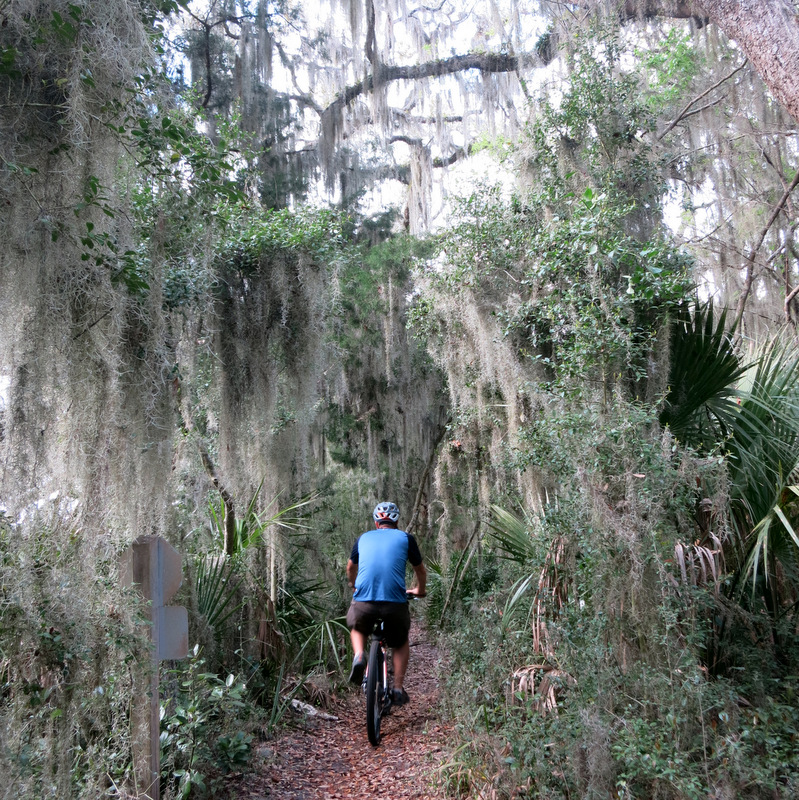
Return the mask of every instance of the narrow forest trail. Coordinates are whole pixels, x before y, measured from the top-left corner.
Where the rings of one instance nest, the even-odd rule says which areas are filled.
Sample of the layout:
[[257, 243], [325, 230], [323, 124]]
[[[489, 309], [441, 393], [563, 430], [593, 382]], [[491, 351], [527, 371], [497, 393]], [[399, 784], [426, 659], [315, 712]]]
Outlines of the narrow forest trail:
[[241, 778], [236, 790], [236, 800], [261, 800], [265, 798], [285, 800], [406, 800], [442, 800], [445, 796], [437, 781], [437, 768], [446, 756], [448, 727], [438, 718], [438, 652], [426, 630], [414, 619], [410, 635], [411, 660], [405, 684], [412, 702], [395, 710], [383, 720], [381, 744], [375, 749], [368, 743], [365, 724], [365, 700], [360, 691], [348, 692], [324, 710], [339, 719], [333, 721], [310, 717], [298, 718], [296, 725], [259, 747], [255, 771]]

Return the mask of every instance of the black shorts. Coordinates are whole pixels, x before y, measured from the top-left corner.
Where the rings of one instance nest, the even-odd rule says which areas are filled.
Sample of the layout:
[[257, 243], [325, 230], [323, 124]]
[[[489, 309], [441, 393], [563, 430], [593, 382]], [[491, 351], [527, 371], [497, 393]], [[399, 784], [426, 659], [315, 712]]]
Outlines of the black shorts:
[[381, 617], [384, 621], [384, 628], [388, 647], [399, 648], [407, 642], [411, 623], [408, 603], [382, 602], [370, 602], [352, 601], [346, 617], [347, 626], [367, 635], [373, 631], [375, 623]]

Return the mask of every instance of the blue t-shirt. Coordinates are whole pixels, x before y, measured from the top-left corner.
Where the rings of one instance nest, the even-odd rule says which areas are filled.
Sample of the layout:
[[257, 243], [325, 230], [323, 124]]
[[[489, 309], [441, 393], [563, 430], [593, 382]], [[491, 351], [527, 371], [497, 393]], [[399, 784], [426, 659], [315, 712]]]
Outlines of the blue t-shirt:
[[405, 579], [405, 563], [409, 560], [413, 567], [422, 564], [422, 557], [415, 539], [412, 535], [398, 529], [390, 528], [370, 530], [360, 536], [353, 547], [350, 558], [358, 567], [353, 599], [357, 601], [370, 602], [388, 602], [407, 603]]

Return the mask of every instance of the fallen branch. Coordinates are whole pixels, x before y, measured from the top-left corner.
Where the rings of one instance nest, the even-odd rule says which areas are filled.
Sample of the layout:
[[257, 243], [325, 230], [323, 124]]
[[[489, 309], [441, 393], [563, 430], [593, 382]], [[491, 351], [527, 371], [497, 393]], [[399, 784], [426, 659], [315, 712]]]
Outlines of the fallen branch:
[[301, 701], [295, 698], [291, 700], [291, 707], [296, 711], [305, 715], [318, 718], [323, 720], [334, 721], [339, 721], [338, 717], [322, 711], [307, 703]]

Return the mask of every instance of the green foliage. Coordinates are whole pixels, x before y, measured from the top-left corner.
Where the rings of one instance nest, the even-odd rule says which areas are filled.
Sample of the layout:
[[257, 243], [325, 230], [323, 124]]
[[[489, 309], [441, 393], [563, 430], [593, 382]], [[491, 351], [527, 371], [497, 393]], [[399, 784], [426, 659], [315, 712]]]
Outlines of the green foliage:
[[624, 47], [616, 30], [610, 29], [580, 40], [570, 60], [569, 85], [557, 112], [550, 109], [549, 128], [573, 141], [586, 143], [589, 156], [597, 163], [604, 161], [611, 164], [620, 151], [628, 148], [645, 132], [653, 128], [653, 118], [641, 102], [639, 76], [634, 72], [625, 72], [621, 67]]
[[563, 180], [576, 194], [584, 189], [586, 182], [593, 188], [610, 194], [614, 203], [624, 206], [632, 201], [636, 205], [627, 215], [628, 226], [644, 239], [658, 224], [664, 188], [657, 157], [651, 147], [649, 134], [655, 130], [656, 118], [641, 94], [641, 76], [634, 64], [630, 69], [621, 66], [630, 59], [617, 28], [611, 28], [577, 32], [569, 58], [570, 74], [558, 105], [545, 98], [540, 99], [540, 112], [529, 130], [529, 141], [520, 151], [525, 165], [545, 187]]
[[251, 755], [252, 735], [249, 731], [248, 719], [253, 707], [246, 701], [246, 685], [232, 673], [223, 680], [213, 673], [204, 671], [205, 662], [196, 646], [191, 657], [167, 672], [162, 691], [167, 697], [161, 708], [161, 744], [162, 778], [174, 783], [177, 795], [181, 798], [215, 796], [224, 784], [224, 777], [228, 772], [246, 767]]
[[[726, 791], [739, 798], [759, 798], [765, 785], [779, 797], [789, 798], [795, 785], [796, 763], [790, 744], [795, 736], [795, 681], [765, 681], [754, 661], [733, 680], [710, 680], [695, 658], [709, 630], [686, 619], [684, 599], [669, 587], [667, 549], [658, 536], [634, 542], [581, 518], [579, 497], [537, 520], [533, 538], [524, 522], [501, 511], [495, 518], [496, 541], [511, 559], [500, 591], [472, 597], [448, 634], [447, 699], [463, 745], [441, 769], [454, 797], [471, 797], [491, 786], [497, 797], [523, 797], [599, 796], [659, 797], [677, 800], [706, 797], [709, 792]], [[553, 559], [549, 541], [568, 536], [573, 557]], [[620, 530], [632, 520], [622, 514], [617, 519]], [[636, 577], [636, 559], [643, 563], [644, 573]], [[520, 571], [529, 577], [510, 582]], [[664, 519], [650, 507], [652, 518]]]
[[[386, 489], [401, 503], [405, 500], [396, 494], [398, 482], [407, 488], [407, 477], [392, 472], [400, 464], [389, 455], [402, 453], [403, 469], [417, 468], [416, 460], [428, 457], [426, 441], [420, 448], [419, 435], [428, 427], [438, 424], [442, 380], [421, 343], [410, 336], [406, 324], [414, 272], [429, 261], [435, 251], [435, 242], [400, 234], [372, 243], [372, 233], [365, 234], [356, 227], [355, 240], [340, 259], [331, 318], [326, 334], [331, 353], [346, 375], [346, 391], [331, 393], [325, 416], [325, 434], [331, 457], [346, 469], [367, 468], [381, 475]], [[376, 468], [368, 444], [367, 430], [379, 432], [381, 444]]]
[[[646, 376], [645, 365], [655, 345], [659, 329], [669, 309], [681, 303], [690, 285], [688, 275], [689, 259], [663, 236], [643, 242], [624, 231], [629, 207], [614, 202], [612, 195], [587, 189], [577, 196], [561, 187], [560, 192], [535, 195], [505, 205], [496, 190], [472, 195], [462, 206], [460, 219], [442, 239], [441, 252], [446, 255], [447, 269], [435, 276], [437, 287], [456, 296], [478, 291], [483, 304], [490, 300], [497, 304], [494, 313], [522, 358], [532, 358], [560, 377], [630, 374], [636, 381]], [[420, 299], [413, 320], [424, 328], [428, 336], [445, 332], [431, 318], [436, 303]], [[523, 293], [511, 303], [506, 302], [510, 291]]]
[[220, 630], [225, 624], [243, 605], [240, 594], [242, 583], [232, 563], [223, 555], [198, 557], [196, 565], [196, 580], [197, 610], [211, 627]]
[[381, 344], [384, 333], [383, 327], [392, 299], [389, 292], [389, 285], [402, 286], [407, 284], [413, 268], [431, 255], [434, 243], [403, 235], [388, 238], [384, 241], [372, 246], [361, 246], [344, 261], [339, 276], [340, 294], [334, 331], [335, 344], [353, 366], [362, 362], [367, 352]]
[[[136, 248], [123, 252], [115, 279], [123, 282], [131, 292], [147, 292], [152, 274], [157, 274], [163, 285], [163, 302], [167, 309], [189, 308], [193, 305], [203, 305], [215, 282], [209, 263], [208, 245], [237, 227], [248, 212], [253, 211], [241, 187], [247, 176], [241, 154], [246, 154], [250, 142], [238, 129], [236, 122], [219, 122], [215, 140], [200, 131], [207, 121], [201, 114], [182, 107], [153, 106], [145, 101], [148, 96], [162, 87], [163, 76], [152, 73], [140, 77], [138, 91], [125, 103], [117, 103], [109, 112], [109, 126], [133, 154], [136, 162], [127, 178], [127, 196], [136, 224]], [[153, 258], [159, 266], [154, 269]], [[161, 278], [161, 264], [165, 265]]]
[[[742, 550], [737, 581], [745, 574], [752, 577], [752, 596], [761, 595], [773, 625], [790, 609], [799, 593], [799, 542], [796, 537], [797, 507], [794, 498], [795, 467], [799, 462], [799, 354], [793, 341], [776, 339], [760, 352], [739, 390], [739, 413], [734, 416], [728, 445], [732, 501], [732, 517]], [[776, 641], [781, 648], [781, 638], [775, 631]]]
[[[745, 365], [728, 329], [724, 311], [715, 320], [712, 304], [679, 311], [671, 335], [670, 389], [660, 414], [660, 423], [669, 425], [679, 438], [702, 453], [719, 453], [726, 456], [730, 487], [730, 518], [738, 538], [727, 546], [733, 567], [732, 586], [740, 587], [744, 575], [751, 576], [752, 602], [761, 593], [773, 624], [782, 613], [781, 605], [792, 602], [799, 585], [799, 573], [796, 568], [799, 542], [794, 532], [796, 509], [790, 476], [799, 460], [799, 425], [797, 389], [799, 382], [799, 360], [794, 343], [777, 339]], [[777, 570], [784, 576], [778, 587]]]
[[79, 529], [70, 529], [66, 519], [35, 520], [30, 535], [0, 516], [0, 771], [20, 799], [49, 797], [96, 798], [105, 792], [109, 782], [124, 786], [133, 777], [129, 715], [138, 663], [148, 663], [149, 630], [136, 613], [141, 610], [138, 597], [119, 588], [114, 560], [92, 545]]
[[702, 58], [690, 34], [675, 26], [657, 43], [649, 43], [646, 49], [637, 50], [635, 54], [646, 71], [648, 86], [645, 92], [646, 102], [655, 114], [662, 112], [680, 101], [687, 93], [702, 64]]
[[597, 195], [587, 188], [580, 198], [566, 198], [564, 213], [534, 236], [530, 249], [540, 256], [526, 271], [523, 282], [535, 299], [519, 306], [510, 322], [514, 328], [521, 328], [532, 345], [545, 345], [539, 357], [554, 364], [567, 375], [576, 375], [600, 366], [606, 370], [621, 371], [630, 370], [642, 378], [643, 362], [650, 351], [664, 312], [683, 297], [688, 287], [686, 258], [665, 241], [641, 242], [623, 232], [624, 208], [615, 207], [605, 194]]
[[256, 490], [243, 513], [236, 515], [230, 531], [228, 525], [228, 507], [223, 497], [208, 505], [213, 543], [218, 552], [234, 557], [243, 555], [249, 548], [255, 548], [264, 542], [265, 534], [272, 525], [290, 531], [294, 531], [305, 526], [299, 511], [315, 502], [316, 496], [308, 496], [275, 511], [281, 497], [277, 494], [263, 509], [258, 510], [259, 498], [263, 484], [263, 480]]
[[734, 329], [728, 330], [725, 309], [716, 318], [712, 303], [696, 304], [692, 311], [687, 305], [675, 310], [674, 320], [671, 324], [669, 387], [660, 416], [660, 424], [669, 426], [680, 440], [706, 452], [711, 450], [728, 436], [734, 423], [732, 418], [739, 412], [736, 402], [735, 384], [746, 372], [747, 367], [741, 363], [734, 341]]
[[524, 565], [530, 562], [534, 557], [537, 551], [532, 533], [535, 525], [533, 518], [520, 519], [501, 507], [495, 505], [492, 509], [493, 518], [489, 523], [490, 529], [489, 534], [501, 551], [502, 556], [510, 559], [519, 564]]
[[10, 79], [16, 79], [20, 77], [19, 70], [14, 66], [19, 53], [14, 47], [0, 47], [0, 74]]
[[[541, 110], [517, 153], [535, 189], [506, 201], [498, 189], [483, 189], [462, 202], [454, 225], [441, 239], [441, 254], [445, 267], [426, 277], [439, 292], [466, 300], [471, 293], [478, 297], [481, 308], [489, 306], [521, 359], [533, 359], [545, 375], [573, 388], [576, 377], [602, 385], [606, 393], [620, 378], [630, 382], [635, 392], [646, 397], [649, 366], [664, 320], [689, 292], [691, 259], [672, 242], [659, 219], [663, 186], [643, 134], [654, 129], [655, 119], [640, 98], [640, 76], [633, 70], [623, 70], [624, 52], [615, 32], [600, 31], [598, 37], [579, 36], [575, 43], [569, 80], [558, 106], [543, 100]], [[434, 299], [422, 296], [417, 302], [414, 319], [434, 341], [462, 335], [456, 315], [442, 327]]]
[[220, 254], [220, 268], [234, 270], [246, 275], [256, 272], [273, 257], [307, 254], [319, 265], [332, 265], [340, 260], [344, 221], [337, 212], [323, 209], [312, 209], [305, 207], [294, 213], [288, 210], [266, 210], [241, 217], [224, 242], [224, 248]]

